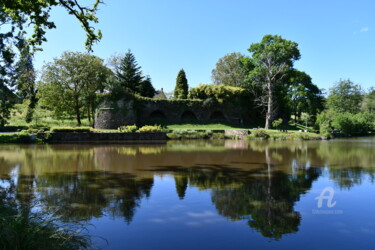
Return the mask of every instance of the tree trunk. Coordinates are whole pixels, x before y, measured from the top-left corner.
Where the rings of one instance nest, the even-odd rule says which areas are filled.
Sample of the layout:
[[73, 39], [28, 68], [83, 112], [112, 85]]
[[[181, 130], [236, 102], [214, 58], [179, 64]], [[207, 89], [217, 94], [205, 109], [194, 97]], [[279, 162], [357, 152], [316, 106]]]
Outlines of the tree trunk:
[[91, 118], [90, 105], [88, 105], [87, 108], [87, 115], [89, 123], [91, 123]]
[[271, 86], [271, 82], [268, 82], [268, 98], [266, 118], [265, 129], [269, 129], [273, 113], [273, 95]]
[[78, 125], [79, 126], [81, 126], [81, 116], [80, 114], [79, 101], [77, 96], [75, 99], [75, 107], [76, 117]]

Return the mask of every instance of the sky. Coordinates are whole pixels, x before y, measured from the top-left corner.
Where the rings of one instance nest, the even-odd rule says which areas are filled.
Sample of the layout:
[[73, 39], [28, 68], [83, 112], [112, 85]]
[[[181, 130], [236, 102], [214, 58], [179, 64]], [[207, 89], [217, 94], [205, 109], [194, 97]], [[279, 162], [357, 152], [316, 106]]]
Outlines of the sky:
[[[98, 13], [99, 23], [94, 26], [103, 32], [103, 39], [93, 47], [93, 54], [106, 60], [116, 54], [123, 54], [130, 48], [145, 76], [149, 74], [156, 89], [164, 88], [165, 91], [173, 91], [178, 71], [183, 68], [185, 70], [190, 88], [202, 83], [211, 83], [211, 72], [218, 60], [225, 55], [232, 52], [239, 52], [249, 56], [248, 49], [252, 43], [260, 42], [265, 34], [280, 35], [284, 38], [298, 43], [301, 55], [301, 59], [295, 63], [295, 68], [304, 71], [312, 77], [314, 83], [326, 91], [341, 79], [349, 79], [367, 89], [375, 84], [375, 1], [371, 0], [270, 0], [266, 1], [238, 0], [104, 0], [105, 4], [101, 5]], [[43, 50], [35, 55], [35, 68], [40, 70], [45, 62], [49, 62], [58, 57], [65, 51], [76, 51], [85, 52], [85, 34], [79, 23], [63, 9], [55, 8], [50, 15], [58, 28], [46, 32], [47, 41], [42, 45]], [[81, 0], [80, 3], [91, 3], [91, 0]]]

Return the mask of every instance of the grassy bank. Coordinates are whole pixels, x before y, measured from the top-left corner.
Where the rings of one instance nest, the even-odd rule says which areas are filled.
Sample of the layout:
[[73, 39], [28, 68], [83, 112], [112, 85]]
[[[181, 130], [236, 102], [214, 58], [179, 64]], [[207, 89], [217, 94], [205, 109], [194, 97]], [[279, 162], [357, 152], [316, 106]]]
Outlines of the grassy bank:
[[249, 131], [252, 133], [248, 136], [248, 139], [253, 140], [315, 140], [330, 139], [328, 138], [316, 133], [306, 132], [293, 131], [283, 132], [276, 130], [272, 130], [256, 129], [258, 130], [253, 130]]

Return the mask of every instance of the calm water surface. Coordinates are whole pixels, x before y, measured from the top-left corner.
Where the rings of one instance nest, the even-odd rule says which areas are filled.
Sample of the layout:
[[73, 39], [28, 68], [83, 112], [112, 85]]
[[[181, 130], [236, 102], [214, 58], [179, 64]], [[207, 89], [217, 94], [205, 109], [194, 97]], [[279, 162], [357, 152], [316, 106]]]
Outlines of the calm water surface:
[[317, 142], [277, 142], [211, 141], [171, 142], [161, 145], [0, 145], [0, 191], [22, 203], [36, 204], [45, 211], [57, 211], [62, 221], [72, 223], [87, 223], [89, 231], [97, 245], [108, 249], [375, 249], [375, 138], [354, 139]]

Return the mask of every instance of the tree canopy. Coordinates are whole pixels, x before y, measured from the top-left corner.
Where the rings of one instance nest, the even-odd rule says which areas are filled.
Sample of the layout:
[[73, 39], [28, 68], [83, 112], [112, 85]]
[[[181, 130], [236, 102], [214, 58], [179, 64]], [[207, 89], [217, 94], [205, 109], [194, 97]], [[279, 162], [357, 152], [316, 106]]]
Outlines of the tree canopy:
[[348, 79], [349, 80], [341, 80], [334, 85], [330, 90], [327, 100], [327, 108], [331, 109], [338, 112], [342, 112], [357, 113], [360, 111], [360, 105], [362, 101], [363, 97], [363, 92], [360, 86], [354, 83]]
[[246, 74], [245, 70], [243, 66], [243, 59], [246, 57], [240, 53], [233, 52], [228, 54], [221, 58], [219, 60], [216, 64], [216, 68], [212, 70], [212, 80], [215, 85], [223, 85], [239, 87], [243, 86], [245, 80]]
[[25, 0], [21, 1], [2, 1], [1, 6], [1, 14], [3, 21], [4, 17], [12, 27], [9, 32], [1, 34], [11, 38], [18, 38], [19, 33], [23, 33], [26, 27], [31, 26], [33, 27], [33, 32], [28, 40], [28, 44], [38, 48], [42, 43], [46, 41], [46, 30], [56, 28], [55, 23], [51, 19], [50, 13], [53, 7], [58, 6], [64, 8], [69, 14], [74, 16], [81, 24], [86, 33], [87, 37], [85, 44], [87, 49], [91, 51], [94, 43], [100, 40], [102, 35], [100, 30], [96, 31], [92, 24], [98, 22], [98, 18], [96, 16], [96, 12], [100, 3], [103, 3], [99, 0], [94, 0], [91, 7], [82, 5], [76, 0], [73, 1], [69, 0], [40, 0], [36, 1], [30, 0]]

